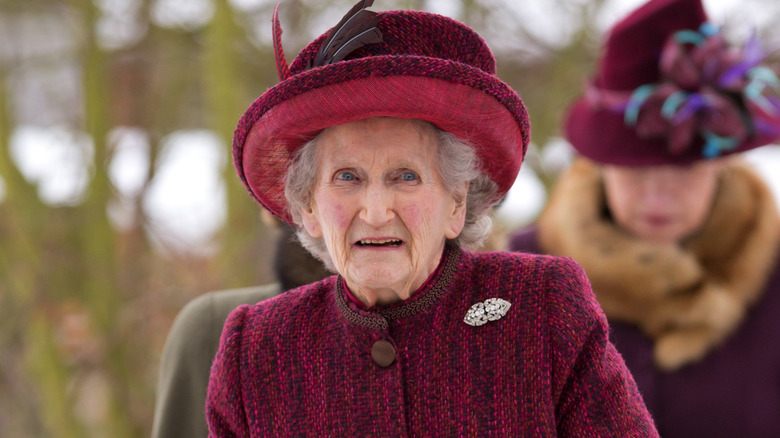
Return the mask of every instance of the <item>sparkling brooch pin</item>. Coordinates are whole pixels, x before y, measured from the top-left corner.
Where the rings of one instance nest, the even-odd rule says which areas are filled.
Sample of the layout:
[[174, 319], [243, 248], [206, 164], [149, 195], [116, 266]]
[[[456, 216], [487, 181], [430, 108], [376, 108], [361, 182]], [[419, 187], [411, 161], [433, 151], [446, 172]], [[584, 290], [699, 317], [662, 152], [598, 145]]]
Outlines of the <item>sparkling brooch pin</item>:
[[483, 325], [489, 321], [495, 321], [503, 317], [507, 312], [511, 306], [511, 303], [500, 298], [490, 298], [482, 302], [474, 304], [467, 312], [464, 318], [465, 323], [472, 326], [479, 326]]

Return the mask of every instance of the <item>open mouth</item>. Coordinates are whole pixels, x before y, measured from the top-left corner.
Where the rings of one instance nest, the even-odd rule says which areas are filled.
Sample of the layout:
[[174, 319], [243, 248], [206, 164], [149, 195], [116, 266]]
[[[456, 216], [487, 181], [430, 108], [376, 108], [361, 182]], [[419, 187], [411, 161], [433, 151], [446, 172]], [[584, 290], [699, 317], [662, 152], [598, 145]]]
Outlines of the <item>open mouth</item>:
[[665, 226], [671, 223], [671, 219], [669, 217], [656, 215], [645, 216], [645, 222], [651, 226], [656, 227], [660, 227]]
[[363, 239], [356, 242], [358, 246], [365, 247], [396, 247], [402, 245], [403, 241], [396, 239]]

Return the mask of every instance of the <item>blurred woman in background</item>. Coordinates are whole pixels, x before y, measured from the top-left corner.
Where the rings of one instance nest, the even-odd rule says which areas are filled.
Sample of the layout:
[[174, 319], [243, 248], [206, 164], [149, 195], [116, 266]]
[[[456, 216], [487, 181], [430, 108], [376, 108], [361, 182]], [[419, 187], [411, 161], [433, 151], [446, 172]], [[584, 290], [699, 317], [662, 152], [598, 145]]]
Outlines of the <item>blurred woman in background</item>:
[[534, 226], [516, 233], [509, 244], [512, 250], [572, 257], [584, 267], [598, 299], [610, 321], [613, 340], [633, 374], [663, 437], [760, 437], [780, 435], [780, 270], [777, 259], [780, 242], [780, 222], [773, 195], [761, 179], [735, 156], [739, 153], [774, 141], [780, 136], [780, 80], [762, 63], [762, 53], [755, 36], [742, 48], [728, 47], [720, 30], [709, 23], [700, 0], [651, 0], [616, 25], [607, 36], [595, 77], [583, 96], [570, 107], [564, 133], [581, 156], [557, 183], [547, 205]]

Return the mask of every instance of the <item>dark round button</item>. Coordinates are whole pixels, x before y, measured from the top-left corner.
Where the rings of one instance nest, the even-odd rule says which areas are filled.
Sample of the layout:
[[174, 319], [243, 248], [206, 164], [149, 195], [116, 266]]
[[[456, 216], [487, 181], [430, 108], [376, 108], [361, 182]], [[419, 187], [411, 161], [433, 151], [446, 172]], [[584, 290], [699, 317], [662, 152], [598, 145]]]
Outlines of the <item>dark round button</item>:
[[378, 340], [373, 345], [371, 349], [371, 356], [375, 363], [381, 367], [388, 367], [393, 363], [396, 357], [396, 352], [392, 344], [385, 340]]

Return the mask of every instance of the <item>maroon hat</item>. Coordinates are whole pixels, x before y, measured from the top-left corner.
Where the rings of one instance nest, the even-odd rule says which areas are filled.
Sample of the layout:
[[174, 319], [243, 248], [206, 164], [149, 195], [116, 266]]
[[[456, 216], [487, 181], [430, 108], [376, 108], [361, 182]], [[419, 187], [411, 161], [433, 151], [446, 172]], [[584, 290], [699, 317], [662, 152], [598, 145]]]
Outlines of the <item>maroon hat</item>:
[[651, 0], [614, 26], [608, 36], [597, 65], [597, 73], [583, 95], [570, 107], [565, 126], [565, 135], [579, 153], [598, 162], [621, 165], [683, 164], [747, 150], [769, 143], [780, 137], [780, 82], [770, 69], [762, 65], [763, 55], [757, 38], [753, 37], [741, 48], [728, 47], [719, 29], [709, 23], [700, 0]]
[[378, 13], [365, 10], [374, 1], [360, 1], [338, 25], [305, 47], [288, 68], [278, 39], [281, 33], [275, 13], [275, 45], [281, 82], [256, 99], [239, 121], [233, 140], [234, 162], [239, 175], [254, 198], [274, 215], [291, 222], [284, 193], [285, 176], [295, 151], [325, 128], [371, 117], [384, 116], [424, 120], [474, 145], [483, 169], [499, 186], [499, 195], [505, 194], [515, 181], [530, 138], [530, 124], [526, 110], [519, 96], [507, 85], [495, 76], [495, 60], [486, 43], [468, 26], [446, 17], [417, 11], [393, 11]]

